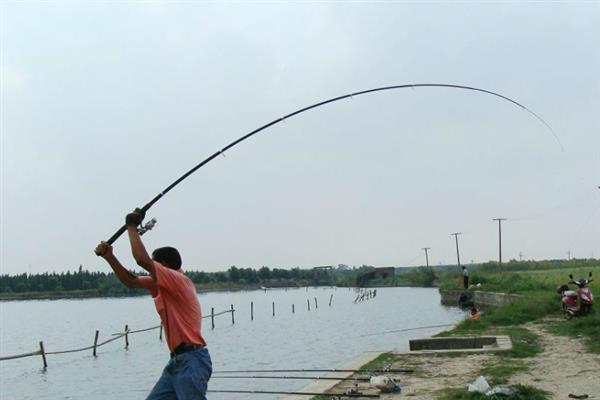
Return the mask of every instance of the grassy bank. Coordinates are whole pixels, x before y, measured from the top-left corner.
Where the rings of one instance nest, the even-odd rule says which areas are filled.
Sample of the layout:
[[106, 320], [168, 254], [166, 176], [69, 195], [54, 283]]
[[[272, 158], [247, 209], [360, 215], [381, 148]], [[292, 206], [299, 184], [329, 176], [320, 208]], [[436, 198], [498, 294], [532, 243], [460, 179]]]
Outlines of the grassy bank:
[[[570, 272], [575, 277], [584, 277], [591, 271], [594, 276], [600, 277], [600, 267], [587, 268], [560, 269], [556, 270], [495, 272], [479, 271], [472, 273], [471, 281], [477, 290], [520, 294], [523, 298], [513, 302], [503, 307], [486, 310], [477, 321], [465, 320], [453, 330], [445, 334], [463, 334], [487, 332], [495, 328], [516, 326], [551, 316], [556, 316], [560, 321], [547, 326], [548, 330], [555, 334], [573, 336], [583, 336], [586, 340], [586, 346], [590, 352], [600, 353], [600, 313], [596, 311], [594, 315], [576, 318], [570, 321], [561, 320], [562, 312], [561, 308], [560, 297], [556, 290], [559, 285], [568, 281], [568, 276]], [[440, 283], [440, 290], [460, 290], [462, 282], [460, 277], [448, 276]], [[594, 291], [597, 282], [592, 282], [589, 287]]]
[[[439, 334], [438, 336], [487, 335], [508, 335], [511, 339], [513, 347], [510, 351], [490, 355], [491, 359], [476, 367], [471, 377], [480, 375], [485, 377], [491, 386], [507, 384], [513, 375], [527, 371], [530, 367], [530, 359], [544, 351], [539, 334], [540, 324], [530, 330], [526, 324], [532, 322], [543, 322], [542, 330], [554, 334], [583, 338], [588, 352], [600, 354], [600, 313], [568, 320], [563, 318], [559, 294], [555, 292], [556, 288], [569, 280], [569, 272], [576, 278], [586, 276], [590, 270], [600, 280], [600, 266], [588, 266], [583, 268], [519, 270], [502, 271], [489, 268], [471, 271], [471, 283], [476, 286], [473, 290], [519, 294], [518, 299], [501, 307], [485, 309], [477, 320], [465, 319], [451, 330]], [[386, 353], [361, 369], [377, 368], [391, 363], [393, 367], [415, 367], [414, 377], [430, 381], [435, 376], [420, 369], [424, 360], [410, 354], [398, 354]], [[432, 399], [443, 400], [477, 400], [490, 398], [482, 394], [468, 392], [466, 388], [466, 380], [459, 385], [445, 383], [447, 387], [432, 394]], [[511, 385], [515, 393], [506, 399], [549, 400], [552, 394], [535, 387], [535, 382], [530, 385]], [[462, 276], [454, 271], [438, 277], [440, 290], [462, 290]], [[455, 357], [463, 357], [462, 353], [436, 354], [437, 360]], [[590, 288], [598, 293], [596, 281], [591, 283]]]
[[[539, 353], [541, 350], [537, 335], [522, 326], [526, 323], [550, 318], [553, 322], [548, 322], [544, 328], [549, 332], [558, 335], [583, 337], [588, 352], [600, 354], [600, 313], [574, 319], [569, 321], [562, 318], [560, 297], [556, 291], [557, 286], [568, 281], [570, 272], [576, 277], [585, 277], [590, 270], [596, 276], [600, 276], [600, 267], [571, 269], [523, 271], [478, 271], [471, 274], [471, 282], [477, 286], [477, 290], [521, 294], [522, 298], [504, 306], [485, 310], [477, 320], [464, 320], [451, 330], [440, 334], [440, 336], [494, 334], [502, 334], [510, 336], [513, 344], [513, 350], [502, 355], [497, 363], [483, 369], [480, 374], [485, 376], [492, 385], [505, 384], [512, 374], [529, 369], [526, 359]], [[440, 400], [472, 400], [486, 398], [482, 395], [470, 393], [464, 388], [450, 389], [440, 396]], [[518, 386], [514, 399], [547, 399], [549, 394], [529, 386]], [[440, 290], [461, 290], [462, 278], [458, 276], [448, 276], [440, 285]], [[590, 286], [594, 291], [594, 281]]]

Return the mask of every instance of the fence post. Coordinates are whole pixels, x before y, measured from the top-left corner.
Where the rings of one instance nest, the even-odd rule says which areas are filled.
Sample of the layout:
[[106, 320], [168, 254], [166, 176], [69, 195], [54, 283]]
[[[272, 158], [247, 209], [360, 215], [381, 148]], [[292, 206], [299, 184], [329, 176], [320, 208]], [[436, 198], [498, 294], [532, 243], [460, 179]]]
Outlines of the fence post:
[[318, 309], [318, 304], [316, 296], [314, 299], [315, 301], [315, 309]]
[[40, 349], [43, 361], [44, 369], [48, 368], [47, 367], [47, 362], [44, 348], [43, 343], [43, 341], [39, 341]]
[[128, 338], [128, 334], [129, 328], [128, 330], [128, 326], [126, 323], [125, 328], [125, 349], [128, 349], [129, 343]]
[[254, 309], [253, 305], [253, 302], [251, 302], [251, 321], [253, 321], [253, 307]]
[[99, 334], [99, 330], [96, 330], [95, 335], [94, 343], [93, 348], [93, 356], [96, 357], [97, 357], [97, 355], [96, 351], [97, 345]]
[[329, 306], [331, 306], [333, 295], [333, 294], [330, 295]]
[[212, 329], [216, 328], [215, 327], [214, 318], [214, 308], [215, 307], [211, 308], [211, 319]]
[[234, 311], [234, 306], [235, 305], [231, 304], [231, 311], [232, 325], [235, 324], [234, 314], [235, 310]]
[[275, 315], [275, 303], [273, 300], [272, 305], [272, 314], [274, 318]]
[[163, 327], [162, 320], [160, 325], [159, 332], [159, 340], [162, 341], [163, 337]]
[[310, 310], [310, 302], [308, 298], [307, 300], [307, 306], [309, 312]]

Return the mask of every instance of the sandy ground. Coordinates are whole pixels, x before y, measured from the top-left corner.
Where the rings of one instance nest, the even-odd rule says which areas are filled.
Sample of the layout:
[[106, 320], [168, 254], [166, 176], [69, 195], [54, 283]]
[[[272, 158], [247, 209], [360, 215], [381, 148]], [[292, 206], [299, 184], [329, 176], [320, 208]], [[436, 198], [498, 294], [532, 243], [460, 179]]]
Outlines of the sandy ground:
[[[580, 339], [570, 337], [554, 336], [544, 331], [542, 322], [523, 326], [540, 336], [543, 351], [535, 357], [521, 359], [531, 367], [527, 371], [519, 372], [511, 377], [508, 384], [523, 384], [552, 392], [551, 400], [567, 400], [570, 394], [580, 395], [587, 394], [589, 399], [600, 399], [600, 355], [586, 353]], [[432, 354], [426, 355], [411, 355], [403, 353], [398, 355], [399, 359], [391, 368], [418, 368], [421, 372], [414, 374], [391, 375], [402, 387], [402, 394], [382, 394], [382, 399], [395, 400], [405, 397], [415, 400], [430, 400], [436, 398], [444, 389], [465, 387], [479, 376], [484, 367], [502, 364], [502, 358], [492, 353], [482, 354], [464, 354], [449, 356]], [[343, 392], [352, 388], [352, 383], [343, 382], [335, 387], [331, 392]], [[364, 393], [379, 393], [369, 387], [368, 382], [353, 387]]]

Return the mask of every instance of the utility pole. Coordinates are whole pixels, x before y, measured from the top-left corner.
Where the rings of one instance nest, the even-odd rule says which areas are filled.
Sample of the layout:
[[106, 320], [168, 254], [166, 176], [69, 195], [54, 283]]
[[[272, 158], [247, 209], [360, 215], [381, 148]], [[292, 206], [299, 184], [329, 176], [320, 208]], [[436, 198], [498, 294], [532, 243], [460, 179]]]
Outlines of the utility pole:
[[455, 237], [457, 256], [458, 266], [460, 269], [461, 265], [460, 262], [460, 258], [458, 242], [458, 235], [462, 234], [459, 232], [455, 232], [450, 235]]
[[494, 221], [498, 221], [498, 226], [499, 232], [498, 230], [499, 249], [499, 267], [501, 267], [502, 261], [502, 250], [501, 231], [501, 223], [502, 221], [506, 221], [506, 218], [496, 218], [492, 220]]
[[426, 264], [427, 268], [429, 268], [428, 253], [428, 249], [429, 251], [430, 247], [423, 247], [425, 248], [421, 248], [425, 251], [426, 260]]

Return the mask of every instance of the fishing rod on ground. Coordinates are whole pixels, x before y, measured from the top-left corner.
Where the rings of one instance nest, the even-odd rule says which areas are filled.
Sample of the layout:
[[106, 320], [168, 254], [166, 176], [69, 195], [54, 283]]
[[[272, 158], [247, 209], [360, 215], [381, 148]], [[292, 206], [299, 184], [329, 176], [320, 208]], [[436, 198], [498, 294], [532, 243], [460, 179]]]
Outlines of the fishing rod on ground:
[[372, 373], [409, 373], [414, 372], [414, 369], [400, 368], [384, 368], [380, 369], [265, 369], [243, 370], [229, 370], [213, 371], [213, 378], [214, 374], [245, 373], [289, 373], [296, 372], [303, 373], [318, 372], [361, 373], [369, 374]]
[[249, 394], [278, 394], [289, 395], [312, 396], [324, 396], [336, 398], [380, 398], [380, 394], [365, 394], [354, 390], [346, 393], [332, 393], [310, 392], [277, 391], [248, 390], [207, 390], [207, 393], [226, 393]]
[[370, 377], [360, 377], [348, 378], [336, 377], [314, 376], [281, 376], [249, 375], [220, 375], [211, 375], [211, 379], [266, 379], [303, 380], [325, 380], [348, 381], [370, 381]]
[[[446, 88], [473, 91], [494, 96], [509, 102], [517, 106], [531, 114], [547, 128], [553, 135], [563, 151], [565, 151], [558, 137], [550, 125], [537, 114], [530, 109], [516, 101], [504, 95], [488, 90], [469, 86], [440, 83], [417, 83], [413, 84], [396, 85], [369, 89], [340, 96], [319, 102], [297, 110], [274, 120], [250, 132], [230, 143], [199, 163], [180, 177], [158, 194], [149, 202], [140, 209], [142, 213], [146, 212], [159, 200], [176, 186], [200, 168], [220, 155], [223, 155], [228, 150], [254, 135], [289, 118], [318, 107], [345, 99], [371, 93], [400, 89], [428, 87], [433, 88]], [[122, 225], [107, 241], [108, 244], [113, 244], [127, 229], [126, 225]], [[146, 229], [146, 225], [141, 228], [147, 230], [152, 228]]]

